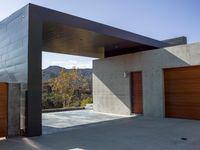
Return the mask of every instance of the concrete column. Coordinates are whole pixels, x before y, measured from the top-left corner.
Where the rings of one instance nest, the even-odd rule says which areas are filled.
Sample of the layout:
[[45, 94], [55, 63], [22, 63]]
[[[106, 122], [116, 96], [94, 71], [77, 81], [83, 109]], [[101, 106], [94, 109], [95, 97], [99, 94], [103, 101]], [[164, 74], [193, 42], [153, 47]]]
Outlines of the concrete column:
[[18, 136], [20, 133], [20, 94], [21, 96], [20, 91], [20, 84], [9, 84], [8, 89], [8, 137]]

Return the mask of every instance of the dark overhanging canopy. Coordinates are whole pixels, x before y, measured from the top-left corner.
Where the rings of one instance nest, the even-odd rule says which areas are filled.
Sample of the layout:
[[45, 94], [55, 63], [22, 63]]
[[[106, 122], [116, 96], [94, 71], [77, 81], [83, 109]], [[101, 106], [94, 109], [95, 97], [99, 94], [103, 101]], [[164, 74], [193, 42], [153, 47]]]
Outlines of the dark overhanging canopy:
[[100, 58], [109, 57], [119, 55], [160, 48], [165, 47], [170, 45], [167, 43], [129, 32], [105, 25], [84, 19], [52, 10], [34, 5], [30, 4], [24, 8], [28, 9], [28, 28], [29, 26], [28, 35], [28, 82], [28, 92], [26, 98], [26, 111], [26, 132], [27, 136], [32, 136], [41, 135], [42, 131], [41, 124], [41, 76], [41, 52], [43, 51], [67, 54], [86, 56]]
[[23, 106], [26, 111], [23, 115], [22, 119], [25, 124], [23, 129], [25, 129], [26, 136], [37, 136], [42, 134], [41, 121], [41, 90], [42, 74], [41, 67], [42, 61], [41, 52], [43, 51], [60, 53], [101, 58], [137, 52], [141, 51], [161, 48], [172, 45], [167, 43], [173, 42], [169, 40], [164, 42], [160, 41], [136, 34], [105, 25], [84, 19], [45, 8], [31, 4], [28, 5], [19, 10], [7, 18], [0, 22], [0, 40], [0, 52], [2, 59], [0, 59], [0, 63], [5, 65], [0, 65], [0, 80], [6, 82], [21, 83], [24, 89], [23, 90], [22, 99], [25, 101]]
[[141, 51], [154, 49], [169, 46], [167, 43], [150, 38], [140, 35], [126, 31], [85, 19], [70, 15], [53, 10], [30, 4], [29, 7], [33, 14], [38, 14], [43, 25], [43, 51], [60, 53], [94, 57], [100, 58], [113, 56], [136, 52]]

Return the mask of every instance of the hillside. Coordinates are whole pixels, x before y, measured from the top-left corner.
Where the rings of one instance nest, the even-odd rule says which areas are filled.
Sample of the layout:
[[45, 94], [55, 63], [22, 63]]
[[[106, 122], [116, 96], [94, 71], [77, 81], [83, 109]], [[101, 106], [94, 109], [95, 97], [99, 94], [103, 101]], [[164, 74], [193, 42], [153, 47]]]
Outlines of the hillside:
[[[43, 82], [48, 80], [51, 79], [52, 79], [58, 76], [59, 72], [63, 69], [66, 71], [69, 71], [73, 69], [69, 69], [63, 68], [59, 66], [51, 66], [47, 68], [42, 70], [42, 78]], [[80, 71], [81, 75], [85, 77], [87, 79], [91, 80], [92, 78], [92, 69], [77, 69]]]

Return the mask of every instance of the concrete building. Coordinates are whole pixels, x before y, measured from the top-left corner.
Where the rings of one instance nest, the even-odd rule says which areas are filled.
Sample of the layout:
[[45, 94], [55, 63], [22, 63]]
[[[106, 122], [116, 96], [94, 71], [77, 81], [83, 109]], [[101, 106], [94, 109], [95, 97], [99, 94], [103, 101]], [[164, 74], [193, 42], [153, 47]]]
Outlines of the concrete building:
[[[94, 70], [93, 75], [93, 87], [94, 109], [97, 111], [109, 113], [128, 115], [134, 113], [133, 107], [134, 101], [134, 94], [132, 88], [134, 84], [131, 80], [133, 76], [132, 72], [142, 72], [142, 86], [141, 90], [142, 100], [141, 104], [143, 109], [143, 115], [151, 117], [165, 117], [165, 106], [167, 105], [166, 100], [174, 100], [174, 105], [172, 101], [171, 107], [175, 108], [168, 108], [168, 109], [183, 109], [183, 111], [173, 113], [180, 113], [177, 118], [200, 119], [200, 86], [199, 82], [200, 78], [200, 67], [197, 65], [200, 65], [200, 43], [195, 43], [193, 44], [186, 44], [147, 51], [101, 59], [94, 61], [93, 66]], [[184, 112], [185, 109], [189, 109], [190, 114], [186, 115]], [[172, 74], [168, 75], [169, 68], [171, 68]], [[165, 91], [165, 87], [170, 88], [169, 91]], [[171, 75], [171, 79], [164, 79]], [[181, 104], [181, 99], [186, 104]], [[127, 77], [124, 77], [124, 73], [126, 73]], [[171, 115], [175, 117], [176, 117], [176, 114]], [[173, 105], [177, 106], [177, 108], [175, 107]]]
[[[174, 117], [194, 119], [200, 119], [200, 103], [199, 98], [200, 94], [199, 77], [200, 67], [196, 66], [190, 68], [190, 66], [199, 65], [199, 54], [200, 43], [187, 45], [186, 37], [161, 41], [150, 38], [84, 19], [34, 5], [30, 4], [11, 15], [0, 23], [0, 82], [7, 83], [9, 87], [2, 97], [0, 102], [6, 101], [0, 106], [9, 109], [0, 109], [0, 120], [0, 125], [3, 121], [5, 126], [0, 126], [0, 136], [14, 136], [24, 132], [26, 136], [36, 136], [41, 135], [41, 62], [41, 55], [42, 51], [52, 52], [85, 56], [101, 58], [94, 61], [93, 86], [93, 92], [94, 110], [100, 112], [127, 115], [142, 113], [143, 115], [153, 117]], [[170, 70], [169, 68], [176, 68], [179, 67], [186, 67], [184, 68]], [[18, 90], [15, 96], [11, 93]], [[4, 132], [9, 126], [8, 131]], [[184, 97], [181, 96], [184, 92]], [[8, 87], [3, 85], [4, 88]]]

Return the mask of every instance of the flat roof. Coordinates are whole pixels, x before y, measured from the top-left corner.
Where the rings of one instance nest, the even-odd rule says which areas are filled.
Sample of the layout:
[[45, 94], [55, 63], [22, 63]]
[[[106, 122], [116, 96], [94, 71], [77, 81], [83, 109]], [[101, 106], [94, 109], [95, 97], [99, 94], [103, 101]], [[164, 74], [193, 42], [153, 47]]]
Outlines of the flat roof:
[[126, 31], [113, 27], [92, 21], [60, 12], [39, 6], [31, 4], [29, 4], [29, 9], [33, 12], [39, 14], [42, 22], [43, 22], [43, 33], [44, 51], [49, 51], [53, 52], [66, 53], [66, 49], [76, 52], [79, 49], [87, 51], [91, 49], [95, 50], [100, 53], [104, 50], [105, 57], [115, 55], [137, 51], [147, 50], [169, 46], [167, 43], [147, 37]]
[[[108, 57], [141, 51], [150, 50], [170, 46], [168, 42], [161, 41], [137, 34], [106, 25], [85, 19], [57, 11], [39, 6], [33, 4], [29, 4], [23, 8], [28, 8], [29, 12], [29, 19], [36, 17], [37, 19], [37, 23], [42, 24], [42, 38], [43, 51], [60, 53], [85, 56], [101, 58]], [[34, 24], [30, 26], [34, 28], [35, 22], [30, 22]]]

